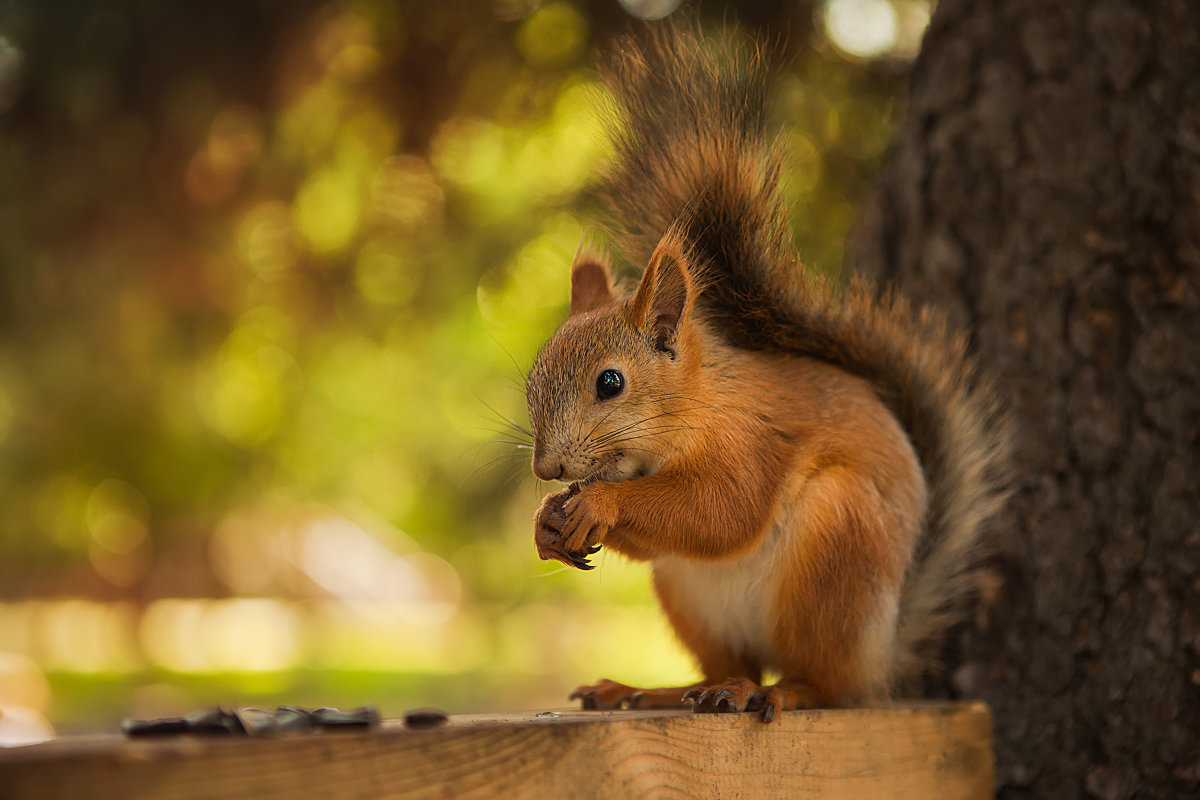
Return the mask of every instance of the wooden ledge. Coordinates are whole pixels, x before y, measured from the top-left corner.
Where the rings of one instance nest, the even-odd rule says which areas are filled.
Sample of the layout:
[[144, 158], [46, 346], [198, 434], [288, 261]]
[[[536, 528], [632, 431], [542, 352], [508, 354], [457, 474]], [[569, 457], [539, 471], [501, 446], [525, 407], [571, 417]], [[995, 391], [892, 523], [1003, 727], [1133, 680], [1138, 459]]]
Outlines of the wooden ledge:
[[329, 732], [267, 738], [169, 737], [133, 740], [112, 736], [68, 739], [0, 751], [0, 796], [7, 800], [34, 798], [215, 798], [376, 800], [380, 798], [576, 797], [621, 798], [631, 797], [990, 798], [994, 792], [990, 710], [984, 705], [940, 703], [874, 709], [790, 711], [766, 726], [753, 715], [697, 715], [687, 711], [557, 712], [456, 716], [433, 730], [409, 730], [390, 720], [372, 732]]

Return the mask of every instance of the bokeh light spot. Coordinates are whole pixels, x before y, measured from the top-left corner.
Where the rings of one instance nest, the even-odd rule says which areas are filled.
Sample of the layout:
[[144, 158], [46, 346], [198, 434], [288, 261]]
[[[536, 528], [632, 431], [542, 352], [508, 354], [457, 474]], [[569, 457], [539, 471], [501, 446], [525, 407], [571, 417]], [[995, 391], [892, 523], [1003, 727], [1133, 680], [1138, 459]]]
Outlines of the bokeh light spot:
[[343, 124], [337, 136], [335, 158], [340, 169], [351, 171], [357, 175], [370, 172], [378, 163], [392, 152], [400, 132], [397, 122], [385, 114], [373, 109], [356, 113]]
[[831, 41], [837, 48], [850, 55], [862, 58], [875, 57], [889, 52], [898, 40], [898, 20], [896, 10], [889, 0], [826, 0], [823, 11], [825, 29]]
[[419, 274], [406, 250], [409, 245], [399, 240], [372, 239], [361, 248], [355, 263], [355, 277], [356, 285], [363, 297], [373, 304], [392, 307], [402, 305], [411, 298], [418, 284]]
[[682, 5], [682, 0], [619, 0], [622, 7], [630, 14], [640, 19], [647, 20], [657, 20], [668, 16]]
[[580, 56], [587, 39], [587, 22], [576, 9], [564, 3], [550, 3], [537, 10], [522, 23], [517, 35], [517, 46], [527, 61], [535, 66], [552, 67], [572, 62]]
[[454, 118], [442, 126], [433, 140], [431, 159], [434, 167], [440, 175], [456, 183], [467, 185], [477, 185], [488, 179], [499, 168], [504, 150], [504, 132], [500, 127], [486, 120], [462, 118]]
[[36, 514], [40, 528], [48, 532], [55, 543], [68, 552], [85, 550], [87, 545], [87, 533], [84, 521], [84, 509], [92, 488], [89, 482], [75, 474], [59, 474], [43, 482], [37, 491]]
[[541, 234], [522, 249], [508, 267], [502, 279], [499, 273], [486, 274], [477, 287], [477, 300], [482, 315], [488, 322], [503, 328], [536, 325], [540, 327], [548, 313], [563, 307], [569, 296], [569, 276], [571, 262], [582, 238], [582, 226], [568, 214], [559, 214], [549, 221]]
[[361, 218], [361, 198], [359, 188], [346, 174], [332, 170], [323, 170], [307, 178], [298, 191], [294, 204], [293, 217], [297, 231], [308, 248], [318, 255], [332, 255], [344, 250], [350, 245], [358, 230]]
[[83, 599], [69, 599], [41, 604], [39, 612], [41, 662], [51, 669], [69, 672], [89, 673], [130, 669], [136, 657], [136, 649], [133, 644], [134, 610], [129, 604], [107, 604]]
[[248, 672], [281, 670], [296, 666], [301, 653], [300, 624], [296, 610], [287, 602], [270, 598], [237, 598], [210, 603], [207, 607], [202, 629], [208, 665], [220, 669], [229, 669]]
[[150, 564], [150, 544], [147, 527], [149, 519], [148, 505], [143, 495], [133, 485], [110, 479], [100, 483], [90, 494], [84, 510], [85, 522], [91, 538], [88, 549], [89, 561], [100, 576], [116, 586], [131, 586], [144, 575]]
[[229, 106], [219, 112], [211, 124], [207, 144], [208, 160], [216, 169], [228, 171], [241, 171], [257, 159], [263, 147], [263, 124], [261, 115], [256, 108], [245, 105]]
[[297, 150], [307, 158], [315, 160], [331, 145], [337, 135], [346, 105], [346, 97], [327, 81], [313, 86], [287, 108], [283, 114], [280, 126], [283, 142], [287, 148]]
[[314, 44], [318, 60], [325, 65], [331, 75], [345, 81], [359, 80], [376, 71], [383, 61], [381, 55], [374, 45], [374, 32], [370, 21], [362, 15], [352, 12], [346, 12], [333, 17], [320, 31]]
[[16, 100], [19, 94], [24, 57], [21, 51], [6, 37], [0, 35], [0, 113], [6, 111]]
[[221, 205], [234, 196], [240, 185], [240, 176], [238, 172], [213, 162], [209, 149], [201, 149], [192, 156], [184, 172], [184, 186], [187, 196], [196, 204], [203, 207], [213, 207]]
[[296, 256], [292, 216], [287, 205], [279, 201], [265, 201], [256, 205], [246, 212], [237, 228], [236, 241], [239, 255], [262, 281], [273, 281], [294, 265]]
[[97, 545], [114, 553], [129, 553], [147, 539], [148, 508], [145, 498], [135, 487], [122, 481], [109, 479], [100, 483], [89, 495], [85, 509], [85, 520], [89, 533]]
[[180, 672], [238, 671], [243, 672], [275, 671], [294, 667], [301, 657], [301, 626], [295, 609], [284, 601], [265, 598], [240, 598], [224, 600], [208, 600], [168, 598], [150, 603], [141, 620], [138, 636], [149, 659], [160, 667]]
[[240, 337], [245, 335], [245, 329], [233, 333], [220, 354], [204, 369], [198, 371], [196, 385], [197, 403], [202, 416], [211, 427], [232, 443], [245, 448], [257, 447], [276, 433], [288, 408], [290, 396], [299, 388], [300, 372], [292, 356], [280, 347], [268, 343], [253, 349], [238, 345]]
[[820, 185], [822, 170], [821, 153], [815, 142], [802, 131], [796, 130], [779, 137], [787, 168], [783, 181], [784, 189], [792, 196], [810, 194]]
[[382, 161], [371, 181], [370, 191], [372, 210], [379, 221], [406, 228], [420, 226], [424, 228], [441, 223], [444, 192], [425, 160], [412, 156], [395, 156]]
[[931, 0], [894, 0], [898, 21], [898, 31], [897, 40], [891, 52], [893, 57], [909, 60], [914, 59], [919, 52], [925, 32], [929, 26], [931, 11]]
[[[45, 677], [34, 661], [24, 655], [0, 651], [0, 707], [22, 706], [43, 712], [49, 708], [51, 699], [51, 690]], [[0, 620], [4, 615], [4, 608], [0, 605]]]

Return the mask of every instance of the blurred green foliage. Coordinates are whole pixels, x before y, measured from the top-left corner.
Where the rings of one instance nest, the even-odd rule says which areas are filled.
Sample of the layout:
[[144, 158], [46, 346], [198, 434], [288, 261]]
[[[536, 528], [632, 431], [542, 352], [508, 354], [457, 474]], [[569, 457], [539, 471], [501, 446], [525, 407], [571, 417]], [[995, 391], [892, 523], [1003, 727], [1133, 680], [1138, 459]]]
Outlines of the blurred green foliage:
[[[607, 101], [588, 68], [595, 48], [634, 23], [615, 3], [512, 0], [485, 2], [97, 3], [0, 1], [0, 648], [50, 676], [49, 718], [67, 728], [108, 724], [123, 713], [164, 713], [202, 702], [383, 703], [385, 712], [434, 703], [457, 711], [551, 703], [598, 670], [631, 680], [678, 681], [687, 664], [652, 608], [643, 570], [608, 556], [593, 574], [557, 572], [534, 558], [529, 521], [541, 494], [517, 445], [525, 418], [521, 374], [565, 312], [568, 263], [590, 223], [571, 210], [606, 153], [596, 112]], [[814, 30], [809, 5], [782, 4], [750, 21], [783, 43], [772, 117], [785, 133], [788, 190], [800, 252], [811, 264], [835, 269], [860, 195], [883, 154], [894, 121], [901, 62], [848, 61]], [[263, 631], [287, 632], [275, 651]]]

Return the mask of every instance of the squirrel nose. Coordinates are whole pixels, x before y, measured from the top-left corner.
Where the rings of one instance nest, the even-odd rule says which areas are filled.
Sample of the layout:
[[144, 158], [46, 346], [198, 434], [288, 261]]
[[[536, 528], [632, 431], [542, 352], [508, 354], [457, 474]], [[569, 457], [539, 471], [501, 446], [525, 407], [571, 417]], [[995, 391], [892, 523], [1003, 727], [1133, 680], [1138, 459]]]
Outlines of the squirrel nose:
[[542, 480], [557, 480], [562, 477], [565, 470], [563, 463], [559, 459], [539, 453], [535, 452], [532, 465], [533, 471], [536, 477]]

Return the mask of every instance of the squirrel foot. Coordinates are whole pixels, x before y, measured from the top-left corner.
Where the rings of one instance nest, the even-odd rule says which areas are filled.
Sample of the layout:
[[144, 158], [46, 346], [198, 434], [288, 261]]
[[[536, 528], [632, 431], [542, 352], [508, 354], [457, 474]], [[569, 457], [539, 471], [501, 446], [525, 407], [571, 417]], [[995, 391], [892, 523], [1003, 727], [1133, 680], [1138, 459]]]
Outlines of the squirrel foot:
[[666, 709], [683, 707], [683, 694], [692, 687], [672, 687], [648, 689], [637, 688], [606, 679], [601, 679], [594, 684], [580, 686], [570, 694], [569, 699], [580, 699], [582, 710], [646, 709]]
[[745, 678], [731, 678], [722, 683], [694, 688], [683, 696], [683, 700], [692, 703], [696, 713], [725, 713], [760, 712], [763, 723], [774, 721], [779, 710], [809, 707], [811, 693], [800, 684], [783, 681], [767, 688]]
[[629, 707], [632, 696], [638, 692], [636, 688], [607, 679], [601, 679], [592, 685], [583, 685], [577, 688], [569, 695], [568, 699], [573, 700], [577, 699], [581, 701], [581, 708], [585, 710], [613, 710]]

